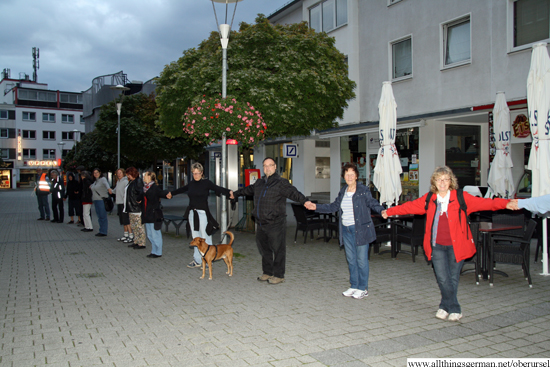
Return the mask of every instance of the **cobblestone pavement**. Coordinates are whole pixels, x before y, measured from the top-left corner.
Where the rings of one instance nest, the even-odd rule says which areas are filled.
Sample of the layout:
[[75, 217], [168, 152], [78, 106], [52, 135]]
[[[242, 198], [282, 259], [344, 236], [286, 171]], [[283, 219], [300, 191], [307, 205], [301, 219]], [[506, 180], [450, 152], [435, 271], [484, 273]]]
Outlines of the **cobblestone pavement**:
[[[116, 215], [109, 215], [109, 233], [107, 237], [95, 237], [98, 226], [94, 217], [96, 232], [82, 233], [79, 226], [38, 221], [37, 201], [28, 190], [0, 191], [0, 365], [5, 366], [90, 366], [95, 365], [130, 366], [404, 366], [408, 357], [550, 357], [550, 277], [542, 277], [540, 262], [532, 266], [533, 288], [529, 288], [518, 266], [498, 266], [511, 277], [497, 276], [493, 288], [485, 281], [476, 286], [473, 273], [462, 275], [459, 294], [465, 317], [458, 324], [434, 318], [440, 296], [432, 271], [420, 255], [416, 263], [403, 253], [393, 260], [388, 255], [373, 255], [370, 264], [369, 296], [361, 301], [340, 296], [349, 286], [345, 257], [335, 240], [293, 241], [295, 228], [293, 218], [289, 218], [287, 233], [287, 271], [285, 284], [273, 285], [257, 282], [262, 268], [252, 233], [235, 232], [234, 276], [225, 276], [226, 266], [220, 261], [213, 266], [213, 281], [199, 279], [200, 270], [185, 267], [193, 257], [185, 235], [176, 238], [174, 227], [164, 234], [163, 256], [158, 259], [147, 258], [148, 251], [133, 250], [115, 240], [122, 234]], [[182, 214], [186, 195], [164, 202], [166, 214]]]

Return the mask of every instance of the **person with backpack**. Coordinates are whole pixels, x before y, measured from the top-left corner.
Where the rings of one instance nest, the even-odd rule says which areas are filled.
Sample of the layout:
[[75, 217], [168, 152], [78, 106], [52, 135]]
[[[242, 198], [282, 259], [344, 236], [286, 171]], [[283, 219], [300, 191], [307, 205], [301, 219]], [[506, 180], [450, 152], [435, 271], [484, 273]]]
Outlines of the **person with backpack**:
[[456, 177], [448, 166], [436, 167], [431, 177], [430, 192], [415, 200], [382, 211], [382, 216], [386, 219], [390, 216], [408, 214], [426, 214], [426, 227], [423, 244], [424, 250], [428, 260], [432, 262], [434, 271], [441, 295], [441, 301], [436, 316], [440, 320], [459, 321], [463, 315], [457, 297], [459, 279], [464, 260], [473, 256], [476, 251], [476, 246], [468, 224], [468, 215], [473, 212], [506, 209], [512, 209], [512, 204], [509, 200], [497, 198], [493, 199], [486, 199], [473, 196], [458, 189], [458, 182]]

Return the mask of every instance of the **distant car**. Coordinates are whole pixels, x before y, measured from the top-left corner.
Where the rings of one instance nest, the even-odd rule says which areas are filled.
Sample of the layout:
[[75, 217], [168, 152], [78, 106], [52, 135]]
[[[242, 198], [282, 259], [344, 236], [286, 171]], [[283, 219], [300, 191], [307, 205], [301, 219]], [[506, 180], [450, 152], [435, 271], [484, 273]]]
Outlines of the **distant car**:
[[517, 184], [516, 197], [519, 198], [523, 199], [530, 198], [532, 189], [531, 172], [530, 170], [526, 170]]

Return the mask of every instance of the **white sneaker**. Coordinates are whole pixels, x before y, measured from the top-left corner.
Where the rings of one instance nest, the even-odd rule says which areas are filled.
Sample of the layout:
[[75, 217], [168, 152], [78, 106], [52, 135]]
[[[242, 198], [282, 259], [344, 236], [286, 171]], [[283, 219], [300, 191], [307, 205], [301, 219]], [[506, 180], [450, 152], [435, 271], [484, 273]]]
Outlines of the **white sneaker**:
[[341, 294], [346, 297], [351, 297], [357, 290], [358, 289], [350, 288]]
[[436, 318], [443, 320], [447, 319], [447, 317], [449, 314], [448, 312], [442, 309], [438, 309], [438, 311], [436, 313]]
[[361, 290], [357, 289], [353, 294], [352, 297], [355, 299], [361, 299], [368, 296], [368, 291], [366, 290]]
[[462, 313], [451, 313], [448, 318], [449, 321], [459, 321], [462, 317], [463, 316]]

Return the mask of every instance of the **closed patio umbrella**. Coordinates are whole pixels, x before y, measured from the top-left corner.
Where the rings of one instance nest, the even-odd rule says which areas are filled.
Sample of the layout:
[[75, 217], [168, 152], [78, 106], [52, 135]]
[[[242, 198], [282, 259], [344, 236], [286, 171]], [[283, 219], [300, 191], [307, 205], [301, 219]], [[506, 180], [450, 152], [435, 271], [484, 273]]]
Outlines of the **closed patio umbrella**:
[[389, 207], [393, 204], [397, 205], [402, 191], [400, 176], [402, 169], [395, 143], [396, 131], [396, 104], [391, 85], [391, 82], [385, 81], [383, 85], [381, 98], [378, 106], [380, 119], [379, 124], [379, 134], [380, 146], [374, 171], [373, 182], [380, 193], [380, 204], [386, 203]]
[[[550, 58], [546, 46], [546, 42], [533, 45], [531, 64], [527, 81], [527, 96], [530, 128], [533, 140], [530, 154], [528, 167], [532, 172], [532, 197], [538, 197], [546, 194], [550, 194], [550, 171], [548, 166], [550, 163], [550, 127], [548, 121], [548, 117], [550, 106]], [[548, 260], [546, 224], [546, 217], [543, 221], [543, 275], [550, 275], [548, 272]]]
[[512, 197], [514, 192], [514, 184], [511, 170], [513, 165], [510, 153], [510, 141], [511, 137], [509, 108], [508, 108], [504, 92], [498, 92], [493, 112], [493, 122], [496, 152], [490, 168], [488, 179], [488, 184], [495, 195], [505, 198]]

